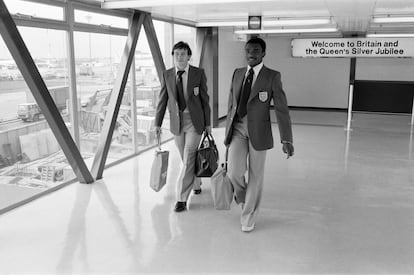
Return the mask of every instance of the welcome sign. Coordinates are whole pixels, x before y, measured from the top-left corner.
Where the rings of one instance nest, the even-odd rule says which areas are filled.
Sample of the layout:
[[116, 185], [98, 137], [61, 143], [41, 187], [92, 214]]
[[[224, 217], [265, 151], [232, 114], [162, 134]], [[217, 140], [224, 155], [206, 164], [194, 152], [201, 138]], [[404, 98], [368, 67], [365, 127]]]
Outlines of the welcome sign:
[[339, 38], [337, 39], [293, 39], [291, 44], [293, 57], [414, 57], [414, 38]]

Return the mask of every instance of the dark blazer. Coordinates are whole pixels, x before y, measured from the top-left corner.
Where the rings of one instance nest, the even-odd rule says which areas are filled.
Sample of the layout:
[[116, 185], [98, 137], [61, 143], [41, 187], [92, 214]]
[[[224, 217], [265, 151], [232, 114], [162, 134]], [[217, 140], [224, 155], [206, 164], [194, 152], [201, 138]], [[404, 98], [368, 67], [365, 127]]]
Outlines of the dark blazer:
[[[256, 151], [265, 150], [273, 148], [273, 140], [270, 117], [270, 102], [273, 99], [280, 135], [281, 141], [292, 141], [292, 133], [291, 124], [287, 102], [285, 94], [282, 88], [281, 75], [278, 71], [273, 70], [263, 66], [259, 73], [253, 86], [251, 92], [247, 105], [248, 132], [252, 145]], [[228, 111], [226, 124], [225, 139], [224, 144], [229, 145], [231, 141], [233, 132], [233, 124], [237, 109], [238, 102], [247, 68], [237, 68], [233, 75], [228, 103]]]
[[[198, 134], [202, 134], [202, 133], [206, 126], [210, 126], [210, 114], [209, 97], [207, 91], [207, 80], [203, 69], [189, 65], [187, 89], [188, 95], [187, 106], [194, 126]], [[155, 126], [161, 126], [167, 106], [170, 113], [170, 131], [175, 135], [180, 135], [180, 117], [181, 115], [178, 107], [176, 85], [176, 71], [174, 67], [170, 69], [165, 71], [164, 70], [161, 82], [161, 91], [160, 91], [158, 104], [156, 109]]]

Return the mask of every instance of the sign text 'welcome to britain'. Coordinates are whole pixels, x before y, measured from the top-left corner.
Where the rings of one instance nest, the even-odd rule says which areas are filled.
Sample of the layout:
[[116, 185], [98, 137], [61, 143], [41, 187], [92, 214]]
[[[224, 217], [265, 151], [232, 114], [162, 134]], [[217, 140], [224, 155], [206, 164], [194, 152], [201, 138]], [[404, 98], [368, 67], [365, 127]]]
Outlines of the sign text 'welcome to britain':
[[337, 39], [292, 39], [292, 53], [293, 57], [414, 57], [414, 39], [410, 38], [339, 38]]

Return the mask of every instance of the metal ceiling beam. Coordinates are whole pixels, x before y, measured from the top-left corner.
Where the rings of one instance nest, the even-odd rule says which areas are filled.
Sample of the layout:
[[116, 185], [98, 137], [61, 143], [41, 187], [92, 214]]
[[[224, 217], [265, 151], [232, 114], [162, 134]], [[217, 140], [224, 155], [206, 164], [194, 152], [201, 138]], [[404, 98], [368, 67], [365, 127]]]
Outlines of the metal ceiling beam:
[[21, 73], [32, 94], [46, 119], [49, 125], [79, 181], [85, 183], [90, 183], [94, 181], [80, 153], [67, 128], [62, 117], [53, 100], [22, 38], [3, 0], [0, 0], [0, 33], [3, 38]]
[[135, 56], [135, 51], [137, 42], [145, 14], [136, 11], [133, 16], [122, 58], [119, 67], [116, 79], [111, 93], [110, 100], [103, 125], [100, 138], [91, 171], [95, 179], [101, 179], [105, 165], [117, 119], [124, 92], [132, 62]]
[[144, 27], [151, 52], [157, 72], [160, 83], [162, 80], [162, 74], [165, 69], [166, 69], [165, 65], [159, 45], [157, 37], [151, 16], [148, 13], [145, 17], [144, 22]]

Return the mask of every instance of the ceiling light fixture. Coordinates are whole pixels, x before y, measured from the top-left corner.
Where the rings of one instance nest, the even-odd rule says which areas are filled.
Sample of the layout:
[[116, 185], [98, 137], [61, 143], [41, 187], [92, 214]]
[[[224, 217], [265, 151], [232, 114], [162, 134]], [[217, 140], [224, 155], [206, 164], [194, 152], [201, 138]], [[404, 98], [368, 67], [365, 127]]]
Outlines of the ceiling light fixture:
[[247, 20], [245, 21], [208, 21], [196, 23], [196, 27], [223, 27], [230, 26], [243, 27], [247, 27], [248, 24]]
[[414, 23], [414, 18], [413, 16], [409, 17], [400, 17], [394, 16], [392, 17], [373, 17], [372, 22], [375, 23]]
[[[264, 27], [287, 26], [302, 26], [317, 25], [330, 24], [332, 20], [328, 19], [281, 19], [273, 20], [266, 18], [262, 22]], [[202, 21], [196, 24], [197, 27], [218, 27], [222, 26], [223, 27], [227, 26], [240, 27], [247, 27], [247, 20], [238, 20], [236, 21]]]
[[272, 29], [252, 30], [238, 30], [234, 32], [237, 34], [271, 34], [296, 33], [310, 33], [331, 32], [336, 32], [339, 30], [336, 28], [309, 28], [307, 29]]
[[321, 19], [323, 18], [315, 19], [285, 19], [269, 20], [265, 20], [264, 22], [264, 26], [298, 26], [317, 25], [330, 24], [331, 20], [329, 18]]

